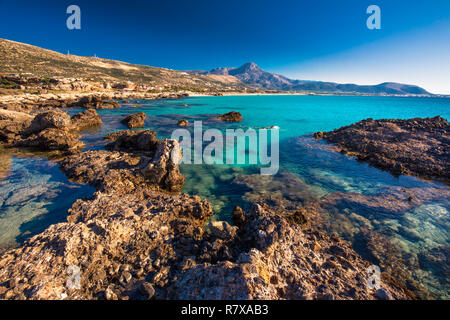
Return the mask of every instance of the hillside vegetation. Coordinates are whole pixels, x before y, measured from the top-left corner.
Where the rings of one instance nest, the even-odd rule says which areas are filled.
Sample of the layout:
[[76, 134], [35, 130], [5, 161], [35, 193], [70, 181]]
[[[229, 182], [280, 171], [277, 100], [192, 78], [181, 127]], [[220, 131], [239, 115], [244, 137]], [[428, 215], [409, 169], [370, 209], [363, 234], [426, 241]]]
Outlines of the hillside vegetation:
[[42, 78], [60, 77], [69, 78], [83, 78], [98, 82], [102, 81], [126, 83], [130, 81], [136, 84], [142, 84], [183, 89], [220, 90], [242, 88], [242, 84], [238, 79], [227, 76], [190, 75], [184, 72], [162, 68], [140, 65], [94, 57], [87, 57], [68, 55], [30, 45], [3, 39], [0, 39], [0, 73], [5, 74], [13, 73], [18, 74], [29, 73]]

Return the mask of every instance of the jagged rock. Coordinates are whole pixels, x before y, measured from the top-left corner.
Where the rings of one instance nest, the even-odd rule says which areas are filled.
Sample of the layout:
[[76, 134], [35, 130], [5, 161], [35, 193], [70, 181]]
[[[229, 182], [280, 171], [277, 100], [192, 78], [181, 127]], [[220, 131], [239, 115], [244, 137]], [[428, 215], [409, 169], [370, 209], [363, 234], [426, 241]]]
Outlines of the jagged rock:
[[230, 226], [228, 222], [224, 221], [211, 221], [208, 226], [211, 234], [216, 237], [220, 239], [227, 240], [232, 240], [236, 235], [237, 231], [237, 227], [233, 226]]
[[187, 127], [189, 123], [188, 120], [184, 119], [180, 120], [177, 122], [177, 124], [178, 126], [183, 127]]
[[103, 123], [100, 116], [98, 114], [94, 109], [89, 109], [85, 111], [84, 111], [73, 116], [71, 118], [72, 125], [79, 129], [79, 130], [84, 128], [98, 126], [102, 124]]
[[16, 139], [20, 139], [20, 135], [30, 124], [34, 117], [25, 113], [6, 110], [0, 109], [0, 141], [10, 144]]
[[26, 135], [36, 133], [48, 128], [61, 129], [65, 130], [70, 129], [72, 125], [70, 116], [66, 113], [58, 109], [54, 109], [37, 114], [32, 121], [30, 125], [26, 130]]
[[[291, 224], [282, 212], [274, 212], [269, 207], [256, 205], [249, 212], [245, 212], [235, 240], [227, 245], [233, 253], [232, 258], [212, 263], [198, 263], [182, 270], [177, 276], [177, 281], [172, 284], [170, 298], [183, 299], [331, 299], [375, 299], [377, 295], [368, 291], [366, 287], [367, 274], [365, 269], [370, 265], [359, 257], [348, 244], [335, 237], [330, 237], [313, 228], [306, 229], [297, 224]], [[385, 283], [385, 290], [395, 299], [404, 299], [408, 297], [402, 290]], [[312, 251], [320, 245], [320, 250]], [[341, 252], [336, 256], [335, 251]]]
[[184, 176], [179, 172], [178, 163], [181, 158], [182, 154], [181, 150], [177, 141], [168, 139], [161, 141], [157, 140], [155, 132], [150, 130], [138, 131], [133, 131], [127, 130], [114, 133], [107, 136], [106, 139], [115, 140], [106, 146], [107, 149], [117, 151], [125, 151], [133, 153], [144, 154], [148, 157], [141, 157], [140, 169], [139, 174], [145, 177], [146, 182], [161, 186], [166, 190], [175, 191], [181, 190], [184, 183]]
[[[9, 252], [0, 258], [0, 283], [7, 283], [4, 293], [0, 293], [0, 298], [60, 299], [63, 293], [70, 299], [112, 299], [128, 297], [140, 297], [149, 298], [155, 282], [164, 286], [169, 276], [169, 268], [177, 266], [184, 260], [184, 255], [177, 250], [178, 243], [171, 226], [181, 218], [194, 233], [183, 232], [182, 237], [189, 237], [195, 241], [202, 236], [201, 226], [212, 213], [210, 205], [196, 198], [185, 195], [171, 195], [148, 190], [139, 189], [127, 194], [117, 193], [109, 194], [97, 193], [93, 200], [78, 200], [69, 212], [69, 222], [52, 225], [44, 232], [30, 239], [23, 247]], [[71, 291], [66, 288], [69, 266], [76, 266], [80, 271], [80, 286]], [[141, 292], [140, 283], [149, 274], [159, 274], [158, 278], [150, 278], [146, 293]], [[194, 245], [188, 254], [195, 255], [196, 250]], [[9, 279], [17, 279], [18, 283], [11, 283]], [[25, 283], [24, 278], [30, 279]]]
[[45, 151], [58, 150], [67, 151], [80, 149], [83, 147], [83, 143], [79, 140], [77, 136], [63, 129], [51, 128], [47, 128], [35, 134], [33, 134], [27, 138], [22, 140], [15, 143], [15, 146], [22, 147], [30, 147]]
[[146, 115], [144, 112], [140, 112], [140, 113], [133, 114], [128, 116], [124, 119], [121, 122], [128, 126], [128, 128], [139, 128], [144, 127], [145, 123], [144, 122], [147, 116]]
[[243, 120], [240, 112], [230, 111], [232, 112], [230, 112], [220, 115], [217, 117], [219, 120], [231, 122], [240, 122]]
[[157, 145], [158, 141], [156, 137], [156, 132], [151, 130], [135, 131], [128, 130], [124, 130], [109, 134], [104, 138], [107, 140], [113, 141], [105, 147], [110, 150], [118, 151], [139, 152], [139, 151], [146, 152], [154, 153]]
[[317, 139], [322, 137], [328, 141], [336, 144], [341, 147], [344, 153], [350, 152], [360, 160], [366, 161], [378, 168], [389, 171], [396, 175], [405, 174], [428, 178], [439, 179], [450, 183], [450, 168], [448, 159], [450, 158], [449, 140], [450, 124], [446, 119], [438, 116], [433, 118], [393, 119], [385, 119], [379, 120], [367, 119], [351, 125], [329, 132], [322, 133], [318, 132], [314, 135]]
[[160, 188], [171, 191], [179, 191], [183, 187], [184, 181], [184, 177], [180, 172], [178, 166], [178, 157], [181, 157], [181, 150], [177, 142], [173, 140], [165, 140], [157, 142], [150, 155], [139, 156], [129, 153], [101, 151], [90, 151], [69, 157], [61, 161], [61, 168], [68, 176], [76, 181], [90, 184], [101, 190], [115, 190], [123, 192], [128, 192], [138, 186], [147, 185], [152, 185], [156, 188]]

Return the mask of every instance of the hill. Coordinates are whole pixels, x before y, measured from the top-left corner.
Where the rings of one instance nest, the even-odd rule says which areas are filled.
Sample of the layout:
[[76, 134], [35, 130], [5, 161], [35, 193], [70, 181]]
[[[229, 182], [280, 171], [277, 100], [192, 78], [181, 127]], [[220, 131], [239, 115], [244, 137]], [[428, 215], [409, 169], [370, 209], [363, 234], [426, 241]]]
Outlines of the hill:
[[118, 61], [94, 57], [86, 57], [64, 54], [30, 45], [4, 39], [0, 39], [0, 74], [30, 74], [43, 78], [61, 77], [68, 78], [83, 78], [98, 82], [111, 82], [123, 83], [132, 82], [136, 84], [142, 84], [172, 88], [182, 88], [197, 90], [223, 90], [242, 87], [242, 83], [234, 77], [225, 76], [193, 75], [181, 71], [134, 64]]
[[186, 71], [191, 74], [204, 75], [230, 75], [235, 77], [245, 84], [256, 87], [273, 90], [281, 90], [320, 93], [341, 93], [364, 94], [387, 95], [431, 95], [426, 90], [417, 86], [404, 84], [387, 82], [376, 85], [337, 84], [339, 83], [317, 81], [295, 80], [273, 73], [262, 70], [259, 66], [252, 62], [249, 62], [237, 68], [216, 68], [209, 71], [196, 70]]

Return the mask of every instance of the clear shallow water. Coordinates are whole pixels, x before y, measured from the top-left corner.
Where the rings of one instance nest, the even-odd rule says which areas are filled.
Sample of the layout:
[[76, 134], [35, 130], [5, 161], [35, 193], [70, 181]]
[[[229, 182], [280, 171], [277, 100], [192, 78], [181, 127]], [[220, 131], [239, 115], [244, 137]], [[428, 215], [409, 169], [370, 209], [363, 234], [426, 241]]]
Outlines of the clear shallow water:
[[[84, 133], [83, 139], [87, 149], [102, 149], [106, 143], [101, 138], [112, 131], [127, 129], [120, 121], [126, 115], [143, 111], [147, 114], [146, 127], [156, 130], [159, 138], [169, 138], [173, 130], [178, 129], [177, 121], [181, 119], [203, 120], [203, 128], [216, 128], [223, 131], [228, 128], [255, 128], [280, 126], [280, 169], [278, 174], [272, 177], [261, 177], [258, 166], [204, 165], [182, 165], [181, 169], [186, 178], [184, 192], [200, 195], [212, 203], [217, 219], [229, 219], [233, 208], [237, 205], [247, 208], [253, 200], [264, 199], [275, 206], [294, 208], [299, 206], [308, 207], [338, 193], [380, 197], [384, 194], [396, 193], [398, 188], [421, 190], [427, 188], [449, 191], [448, 186], [407, 176], [396, 177], [357, 161], [351, 157], [327, 150], [325, 143], [315, 141], [308, 135], [314, 132], [330, 130], [368, 118], [403, 118], [440, 116], [450, 119], [450, 99], [374, 97], [316, 96], [231, 96], [227, 97], [196, 97], [178, 100], [136, 101], [127, 102], [120, 109], [98, 110], [104, 123], [101, 128]], [[360, 203], [341, 201], [320, 211], [324, 229], [330, 233], [335, 233], [353, 243], [355, 250], [366, 258], [382, 266], [398, 264], [410, 280], [421, 284], [436, 297], [449, 298], [448, 271], [449, 229], [449, 198], [436, 196], [432, 200], [422, 201], [403, 210], [388, 211], [384, 208], [368, 208]], [[232, 110], [241, 112], [245, 120], [240, 123], [226, 123], [210, 120], [215, 116]], [[36, 177], [47, 176], [47, 172], [33, 161], [23, 159], [23, 165], [29, 168]], [[54, 183], [54, 190], [58, 190], [60, 194], [67, 194], [64, 188]], [[23, 187], [23, 183], [18, 179], [15, 188]], [[417, 291], [417, 286], [408, 283], [412, 290]], [[74, 193], [74, 198], [79, 198], [81, 193]], [[73, 109], [69, 113], [75, 113], [81, 111]], [[13, 164], [11, 172], [18, 170]], [[383, 241], [375, 241], [379, 236]]]
[[0, 253], [9, 248], [16, 247], [29, 238], [43, 231], [52, 224], [66, 221], [67, 211], [78, 198], [90, 197], [95, 192], [93, 188], [71, 182], [66, 177], [59, 169], [57, 164], [41, 156], [30, 153], [21, 153], [1, 150], [0, 187]]
[[[287, 207], [307, 206], [337, 192], [362, 194], [368, 196], [394, 192], [396, 188], [432, 188], [449, 191], [448, 186], [407, 176], [396, 177], [360, 162], [351, 157], [327, 150], [324, 142], [317, 142], [308, 135], [317, 131], [326, 131], [366, 119], [428, 117], [439, 116], [450, 119], [450, 99], [378, 97], [315, 96], [229, 96], [225, 97], [200, 97], [177, 100], [151, 101], [132, 101], [119, 110], [101, 110], [100, 114], [109, 121], [101, 134], [105, 134], [110, 128], [125, 129], [118, 121], [127, 114], [144, 111], [147, 115], [146, 127], [157, 131], [159, 138], [169, 138], [179, 119], [202, 120], [204, 129], [213, 127], [224, 131], [228, 128], [255, 128], [280, 126], [280, 173], [273, 177], [263, 177], [259, 175], [259, 168], [255, 166], [205, 165], [181, 165], [182, 172], [186, 177], [184, 192], [205, 197], [213, 204], [217, 219], [229, 219], [233, 208], [237, 205], [248, 207], [251, 201], [265, 199], [274, 204]], [[422, 285], [436, 297], [448, 298], [448, 283], [449, 212], [450, 208], [448, 196], [436, 197], [431, 201], [397, 212], [389, 212], [385, 210], [367, 209], [359, 203], [347, 203], [341, 200], [337, 206], [328, 208], [321, 214], [326, 232], [337, 234], [353, 243], [356, 250], [366, 258], [381, 265], [397, 264], [417, 284]], [[211, 117], [230, 111], [240, 111], [245, 119], [240, 123], [227, 123], [211, 121]], [[399, 254], [391, 256], [383, 246], [373, 248], [377, 236], [381, 236]], [[408, 283], [410, 287], [416, 291], [415, 285]], [[379, 252], [376, 258], [372, 252]], [[367, 247], [373, 245], [369, 253]]]

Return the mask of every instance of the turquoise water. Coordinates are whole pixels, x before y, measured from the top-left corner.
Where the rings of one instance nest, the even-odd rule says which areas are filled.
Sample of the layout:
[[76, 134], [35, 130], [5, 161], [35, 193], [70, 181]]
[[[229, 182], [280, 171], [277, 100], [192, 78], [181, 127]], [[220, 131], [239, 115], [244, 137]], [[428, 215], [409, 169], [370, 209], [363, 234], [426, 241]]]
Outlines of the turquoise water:
[[95, 189], [85, 185], [81, 185], [71, 182], [59, 169], [56, 163], [47, 159], [44, 155], [6, 150], [0, 150], [2, 154], [0, 158], [1, 167], [0, 178], [0, 253], [7, 249], [15, 247], [31, 237], [43, 231], [52, 224], [66, 221], [67, 211], [78, 198], [90, 197]]
[[[188, 119], [191, 123], [196, 120], [203, 120], [203, 129], [216, 128], [224, 132], [227, 128], [242, 129], [278, 126], [280, 139], [280, 172], [274, 176], [260, 176], [258, 166], [226, 165], [201, 165], [187, 164], [181, 165], [182, 172], [186, 177], [184, 192], [199, 195], [209, 200], [214, 207], [216, 219], [229, 219], [233, 208], [237, 205], [248, 208], [251, 202], [263, 200], [280, 208], [308, 207], [338, 192], [381, 197], [385, 194], [395, 193], [397, 189], [419, 190], [426, 188], [448, 192], [450, 188], [439, 183], [406, 176], [395, 177], [388, 173], [359, 162], [352, 157], [327, 150], [326, 143], [314, 141], [310, 134], [317, 131], [326, 131], [366, 119], [428, 117], [440, 116], [450, 119], [450, 99], [380, 97], [322, 96], [228, 96], [224, 97], [195, 97], [178, 100], [146, 101], [132, 101], [115, 110], [100, 110], [101, 117], [107, 120], [104, 127], [97, 133], [98, 137], [104, 135], [113, 128], [126, 129], [119, 121], [126, 114], [144, 111], [148, 115], [146, 127], [157, 131], [159, 138], [169, 138], [179, 119]], [[326, 232], [337, 234], [353, 243], [355, 249], [364, 257], [381, 266], [397, 265], [406, 274], [408, 286], [419, 295], [426, 297], [419, 287], [423, 287], [435, 297], [448, 299], [449, 285], [448, 255], [449, 241], [449, 198], [447, 193], [402, 210], [389, 211], [385, 208], [367, 208], [360, 203], [340, 201], [333, 207], [329, 207], [322, 211], [321, 221]], [[238, 110], [245, 119], [239, 123], [227, 123], [211, 120], [215, 115]], [[383, 247], [376, 237], [380, 237], [387, 242]], [[99, 141], [91, 135], [86, 140]], [[94, 148], [102, 147], [93, 143]], [[392, 246], [388, 251], [385, 246]], [[190, 125], [187, 130], [193, 131]]]
[[[232, 210], [236, 204], [247, 209], [253, 201], [264, 201], [278, 208], [294, 209], [299, 206], [317, 209], [317, 205], [326, 202], [327, 206], [320, 208], [318, 218], [326, 232], [337, 234], [352, 243], [356, 251], [369, 260], [383, 268], [397, 264], [407, 276], [392, 275], [405, 283], [414, 291], [424, 297], [421, 286], [435, 298], [449, 298], [449, 209], [449, 186], [408, 176], [397, 177], [357, 161], [353, 157], [330, 151], [327, 143], [315, 141], [309, 134], [318, 131], [327, 131], [365, 119], [428, 117], [439, 116], [450, 119], [450, 99], [424, 98], [322, 96], [227, 96], [223, 97], [195, 97], [176, 100], [141, 101], [135, 100], [124, 103], [120, 109], [98, 110], [104, 123], [100, 128], [84, 133], [83, 138], [87, 149], [102, 149], [105, 144], [103, 137], [112, 131], [127, 129], [120, 121], [125, 115], [142, 111], [147, 114], [146, 127], [156, 130], [159, 138], [169, 138], [180, 119], [202, 120], [204, 129], [217, 128], [223, 132], [227, 129], [243, 129], [279, 126], [280, 169], [276, 176], [261, 176], [258, 165], [206, 165], [182, 164], [181, 169], [186, 178], [183, 192], [199, 195], [209, 200], [215, 211], [215, 219], [230, 219]], [[61, 195], [73, 194], [61, 208], [47, 210], [47, 214], [70, 207], [68, 203], [85, 193], [64, 188], [67, 183], [56, 170], [46, 171], [32, 158], [15, 159], [11, 168], [11, 175], [24, 166], [32, 171], [38, 185], [42, 176], [57, 176], [53, 189]], [[407, 207], [383, 205], [370, 207], [362, 202], [348, 201], [346, 195], [362, 195], [372, 202], [384, 199], [386, 194], [398, 195], [401, 189], [414, 190], [420, 200]], [[226, 123], [210, 119], [228, 111], [240, 111], [245, 119], [239, 123]], [[24, 182], [17, 180], [17, 184], [10, 188], [22, 188]], [[24, 222], [10, 220], [10, 225], [20, 225]], [[43, 198], [53, 204], [59, 201]], [[424, 195], [421, 190], [434, 190]], [[338, 200], [330, 201], [333, 197], [342, 197]], [[75, 113], [81, 111], [73, 109], [69, 113]], [[37, 197], [36, 203], [43, 202]], [[192, 133], [192, 125], [188, 129]]]

